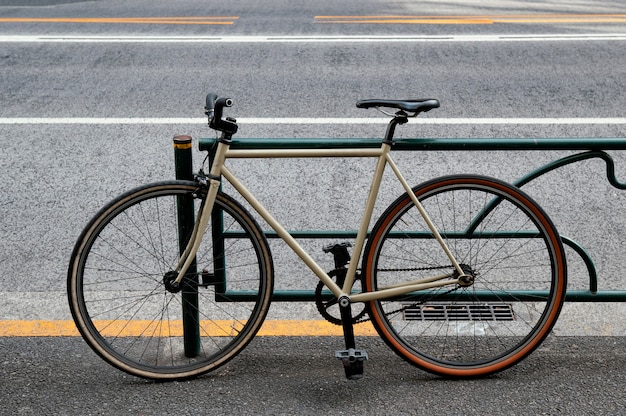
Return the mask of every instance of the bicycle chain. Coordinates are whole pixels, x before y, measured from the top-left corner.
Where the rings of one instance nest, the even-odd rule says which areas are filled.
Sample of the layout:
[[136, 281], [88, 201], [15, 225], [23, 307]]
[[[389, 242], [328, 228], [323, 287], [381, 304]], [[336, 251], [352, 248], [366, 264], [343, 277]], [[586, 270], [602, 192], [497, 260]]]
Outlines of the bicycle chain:
[[[406, 268], [384, 269], [379, 269], [379, 271], [389, 272], [410, 271], [416, 271], [437, 270], [453, 268], [448, 264], [447, 266], [434, 266], [415, 268]], [[321, 299], [316, 299], [316, 303], [318, 310], [323, 317], [329, 322], [336, 325], [341, 325], [341, 321], [333, 317], [333, 319], [329, 319], [329, 315], [326, 311], [322, 312], [322, 303]], [[352, 320], [356, 324], [371, 321], [371, 319], [368, 314], [365, 314], [365, 310]], [[387, 312], [386, 315], [389, 315], [401, 312], [411, 306], [418, 304], [417, 302], [409, 306], [405, 306], [396, 310]], [[454, 288], [442, 294], [447, 294], [457, 290], [459, 288]], [[330, 276], [338, 270], [334, 270], [329, 273]], [[357, 269], [357, 274], [362, 270]]]
[[390, 272], [397, 271], [418, 271], [435, 270], [439, 270], [444, 269], [453, 268], [452, 266], [448, 265], [446, 266], [435, 266], [416, 268], [408, 268], [386, 269], [377, 269], [380, 271]]

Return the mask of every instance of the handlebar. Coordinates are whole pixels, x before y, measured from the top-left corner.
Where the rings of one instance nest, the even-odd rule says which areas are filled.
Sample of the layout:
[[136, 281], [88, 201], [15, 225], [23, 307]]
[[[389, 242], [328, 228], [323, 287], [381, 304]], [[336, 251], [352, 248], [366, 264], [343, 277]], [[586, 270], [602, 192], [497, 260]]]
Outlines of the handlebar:
[[234, 134], [238, 131], [238, 126], [235, 119], [230, 117], [223, 118], [222, 120], [224, 107], [231, 107], [234, 101], [230, 98], [220, 97], [214, 93], [209, 93], [206, 97], [205, 113], [209, 119], [209, 127], [215, 130], [220, 131], [229, 136]]

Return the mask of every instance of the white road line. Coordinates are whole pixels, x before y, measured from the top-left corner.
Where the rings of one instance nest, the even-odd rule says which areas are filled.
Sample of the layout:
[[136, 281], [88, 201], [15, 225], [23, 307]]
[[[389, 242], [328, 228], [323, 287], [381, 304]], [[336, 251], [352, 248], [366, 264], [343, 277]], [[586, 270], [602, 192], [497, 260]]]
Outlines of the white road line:
[[[621, 118], [421, 118], [410, 121], [420, 124], [463, 125], [598, 125], [626, 125], [626, 117]], [[104, 125], [112, 124], [119, 125], [196, 124], [207, 124], [207, 118], [102, 118], [62, 117], [58, 118], [0, 118], [0, 125], [34, 125], [39, 124]], [[388, 123], [388, 118], [237, 118], [239, 124], [264, 125], [317, 124], [335, 125], [356, 124], [384, 124]]]
[[373, 35], [353, 36], [347, 35], [327, 36], [323, 35], [285, 36], [159, 36], [120, 35], [118, 36], [108, 35], [0, 35], [0, 42], [13, 43], [339, 43], [414, 42], [526, 42], [581, 41], [626, 41], [626, 33], [599, 34], [595, 33], [589, 34], [530, 34], [472, 35], [383, 35], [379, 36]]

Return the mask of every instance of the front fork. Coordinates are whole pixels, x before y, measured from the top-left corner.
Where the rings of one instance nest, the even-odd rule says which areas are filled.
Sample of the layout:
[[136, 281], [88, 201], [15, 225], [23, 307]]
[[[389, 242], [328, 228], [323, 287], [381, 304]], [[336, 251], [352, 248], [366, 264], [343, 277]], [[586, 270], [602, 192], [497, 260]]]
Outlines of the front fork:
[[201, 243], [204, 235], [204, 231], [208, 225], [215, 202], [221, 183], [221, 170], [224, 163], [226, 153], [230, 145], [229, 141], [218, 141], [218, 145], [207, 181], [208, 190], [207, 195], [201, 206], [199, 218], [195, 222], [194, 228], [184, 251], [181, 256], [175, 271], [178, 277], [171, 283], [175, 287], [180, 287], [183, 278], [193, 261]]

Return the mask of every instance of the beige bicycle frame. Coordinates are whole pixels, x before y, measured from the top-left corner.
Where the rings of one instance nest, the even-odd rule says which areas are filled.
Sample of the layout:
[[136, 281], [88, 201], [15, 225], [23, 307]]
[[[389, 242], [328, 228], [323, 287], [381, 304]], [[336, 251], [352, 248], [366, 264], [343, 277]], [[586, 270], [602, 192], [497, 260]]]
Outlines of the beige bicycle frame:
[[[460, 280], [465, 274], [409, 185], [390, 156], [391, 145], [382, 143], [380, 148], [372, 149], [359, 148], [343, 149], [256, 149], [252, 150], [230, 149], [230, 145], [219, 142], [211, 168], [210, 178], [225, 178], [236, 190], [267, 223], [288, 246], [300, 257], [309, 268], [330, 290], [336, 297], [347, 296], [351, 302], [362, 302], [401, 295], [415, 291], [456, 284], [460, 284]], [[353, 257], [350, 262], [343, 287], [339, 287], [332, 279], [225, 165], [226, 159], [247, 158], [314, 158], [317, 157], [374, 157], [378, 159], [354, 246]], [[351, 293], [375, 204], [386, 165], [390, 166], [398, 180], [410, 197], [457, 273], [457, 278], [452, 279], [453, 273], [435, 276], [379, 289], [373, 292]], [[203, 235], [209, 221], [214, 202], [220, 186], [220, 180], [210, 179], [207, 197], [202, 205], [190, 239], [177, 267], [178, 275], [175, 282], [179, 284], [193, 260], [202, 241]]]

